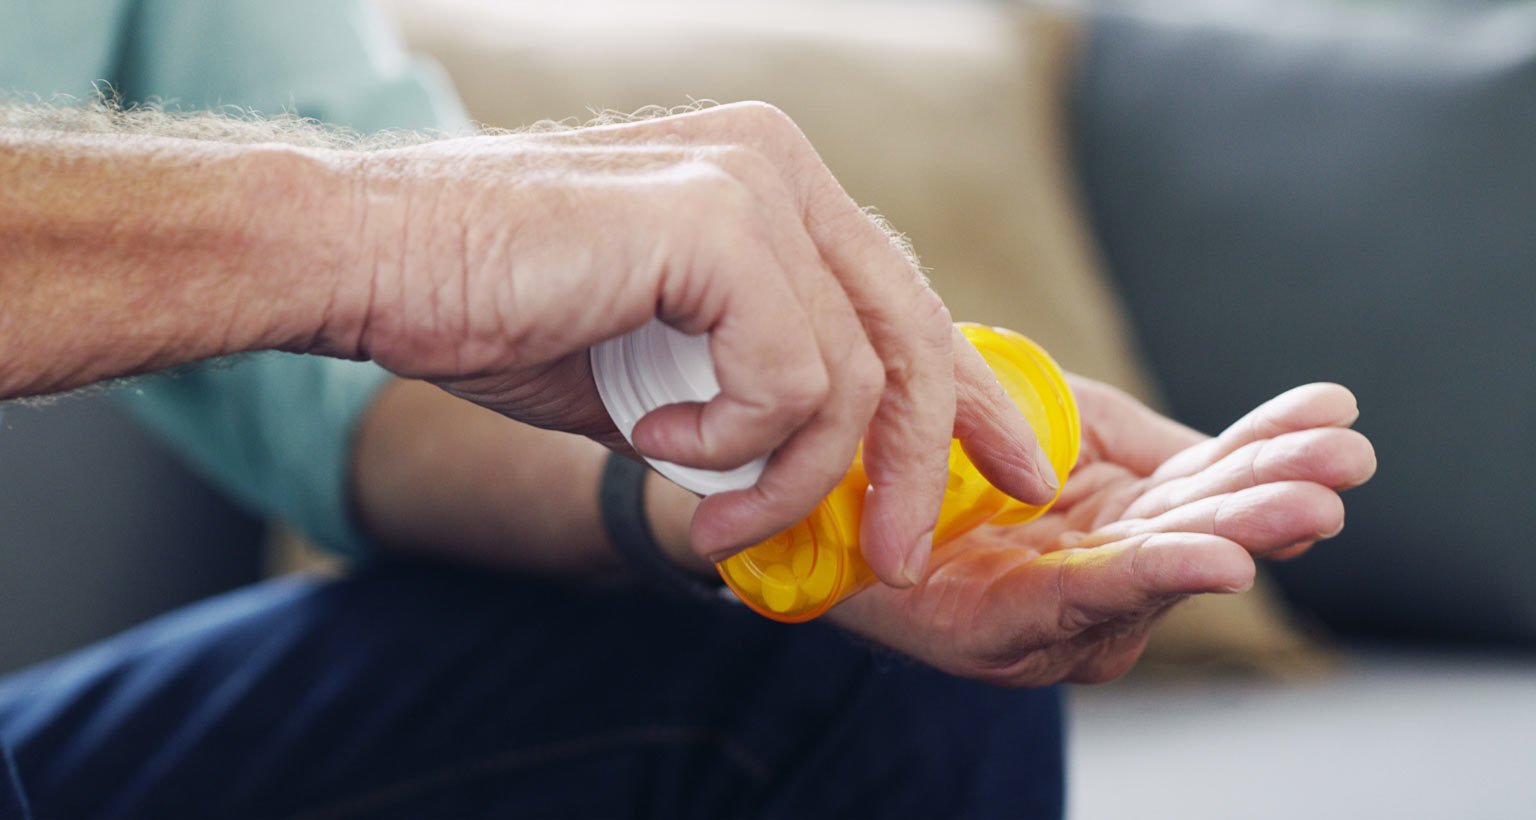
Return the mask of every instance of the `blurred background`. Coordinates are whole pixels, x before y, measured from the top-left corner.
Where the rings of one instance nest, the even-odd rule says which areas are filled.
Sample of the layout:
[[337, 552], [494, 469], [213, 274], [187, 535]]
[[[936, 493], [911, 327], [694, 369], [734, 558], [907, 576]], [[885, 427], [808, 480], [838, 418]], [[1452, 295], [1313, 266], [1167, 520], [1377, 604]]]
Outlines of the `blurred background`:
[[[1340, 537], [1273, 571], [1250, 595], [1185, 605], [1156, 635], [1147, 660], [1123, 682], [1071, 690], [1070, 805], [1072, 817], [1536, 817], [1536, 506], [1536, 371], [1536, 3], [1280, 0], [1109, 2], [1062, 5], [908, 0], [753, 4], [387, 0], [391, 31], [359, 31], [360, 43], [403, 41], [423, 70], [453, 83], [474, 120], [505, 127], [699, 100], [767, 99], [795, 117], [856, 200], [878, 208], [911, 238], [957, 318], [1016, 327], [1037, 338], [1069, 368], [1119, 385], [1210, 433], [1295, 383], [1331, 379], [1355, 390], [1381, 463], [1376, 479], [1346, 496], [1350, 523]], [[97, 639], [167, 608], [301, 564], [281, 523], [260, 521], [223, 498], [146, 436], [104, 395], [8, 410], [0, 425], [0, 672]], [[218, 70], [229, 90], [186, 105], [226, 102], [345, 121], [348, 106], [304, 94], [305, 83], [335, 83], [337, 68], [307, 52], [300, 32], [276, 32], [239, 50], [221, 44], [239, 30], [238, 2], [181, 23], [208, 26], [180, 64], [185, 74]], [[164, 2], [137, 4], [148, 26]], [[174, 84], [138, 90], [176, 100]]]

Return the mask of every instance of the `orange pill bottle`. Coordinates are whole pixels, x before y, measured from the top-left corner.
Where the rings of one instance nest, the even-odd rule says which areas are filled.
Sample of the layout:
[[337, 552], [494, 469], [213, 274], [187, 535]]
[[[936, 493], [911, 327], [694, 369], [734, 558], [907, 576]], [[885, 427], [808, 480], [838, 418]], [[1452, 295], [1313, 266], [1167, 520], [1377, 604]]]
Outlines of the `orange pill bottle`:
[[[750, 608], [769, 618], [787, 623], [811, 620], [876, 581], [860, 553], [859, 536], [863, 502], [868, 482], [858, 455], [842, 480], [805, 521], [716, 565], [729, 588]], [[677, 401], [705, 401], [719, 391], [704, 336], [687, 337], [655, 321], [635, 332], [593, 348], [592, 359], [595, 381], [611, 416], [627, 439], [636, 421], [652, 408]], [[962, 332], [978, 350], [1006, 391], [1023, 413], [1062, 482], [1078, 458], [1081, 427], [1076, 403], [1059, 366], [1038, 344], [1011, 330], [961, 323]], [[946, 491], [934, 535], [935, 548], [983, 524], [1018, 524], [1038, 516], [1051, 506], [1023, 504], [991, 486], [971, 463], [957, 441], [951, 444]], [[701, 495], [752, 486], [763, 466], [762, 459], [731, 471], [713, 472], [649, 459], [658, 472]]]
[[[776, 621], [797, 622], [813, 619], [875, 581], [873, 574], [861, 556], [859, 542], [860, 522], [867, 481], [861, 461], [857, 456], [844, 478], [805, 521], [716, 565], [729, 587], [753, 610]], [[1012, 399], [1024, 413], [1061, 482], [1076, 462], [1080, 440], [1080, 421], [1076, 404], [1058, 365], [1035, 342], [1009, 330], [962, 324], [962, 331], [982, 355]], [[949, 452], [948, 483], [933, 539], [936, 547], [984, 524], [1018, 524], [1036, 517], [1051, 505], [1027, 505], [1006, 495], [985, 480], [955, 440]]]

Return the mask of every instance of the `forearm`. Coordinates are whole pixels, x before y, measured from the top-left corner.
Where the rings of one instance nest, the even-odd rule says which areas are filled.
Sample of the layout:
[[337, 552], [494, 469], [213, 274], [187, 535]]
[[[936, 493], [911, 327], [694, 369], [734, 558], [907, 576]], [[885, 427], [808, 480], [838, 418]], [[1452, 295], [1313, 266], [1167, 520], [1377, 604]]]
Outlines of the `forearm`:
[[[360, 524], [384, 550], [397, 554], [427, 555], [515, 571], [595, 579], [620, 578], [627, 572], [603, 531], [598, 503], [598, 484], [608, 450], [586, 438], [531, 427], [459, 399], [423, 382], [398, 381], [383, 389], [360, 427], [354, 466], [354, 499]], [[652, 472], [645, 491], [650, 528], [671, 558], [692, 571], [708, 572], [712, 569], [688, 548], [688, 526], [698, 499]]]
[[339, 275], [353, 262], [337, 238], [353, 234], [349, 183], [339, 165], [326, 161], [324, 154], [278, 145], [239, 145], [142, 135], [64, 133], [46, 130], [0, 128], [0, 398], [45, 393], [212, 356], [264, 348], [302, 350], [324, 343]]

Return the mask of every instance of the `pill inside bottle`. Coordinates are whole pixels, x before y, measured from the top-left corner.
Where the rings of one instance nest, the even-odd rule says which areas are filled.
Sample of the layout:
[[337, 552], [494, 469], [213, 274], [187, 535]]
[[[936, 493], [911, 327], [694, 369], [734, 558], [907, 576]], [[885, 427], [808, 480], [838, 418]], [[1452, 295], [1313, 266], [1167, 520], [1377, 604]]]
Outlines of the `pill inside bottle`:
[[[792, 622], [813, 619], [877, 580], [860, 553], [859, 533], [863, 502], [868, 483], [860, 457], [856, 457], [843, 479], [807, 519], [788, 530], [719, 563], [718, 567], [726, 583], [748, 606], [771, 619]], [[1014, 402], [1020, 407], [1062, 483], [1076, 462], [1080, 444], [1080, 422], [1076, 404], [1059, 366], [1034, 342], [1012, 331], [975, 325], [961, 325], [966, 337], [976, 346]], [[1020, 503], [993, 487], [968, 459], [958, 441], [951, 442], [946, 490], [933, 542], [939, 546], [985, 523], [1018, 524], [1040, 515], [1051, 506]]]
[[[877, 580], [860, 553], [859, 534], [863, 503], [868, 484], [861, 457], [857, 454], [840, 482], [804, 521], [719, 563], [717, 568], [728, 587], [750, 608], [771, 619], [794, 623], [813, 619]], [[718, 392], [704, 337], [686, 337], [657, 323], [595, 348], [592, 357], [599, 392], [626, 439], [635, 422], [648, 410], [673, 401], [706, 400]], [[1011, 330], [961, 323], [962, 332], [977, 349], [1025, 417], [1056, 472], [1058, 481], [1063, 483], [1078, 458], [1081, 430], [1077, 406], [1059, 366], [1038, 344]], [[934, 538], [937, 547], [985, 523], [1016, 525], [1042, 514], [1051, 504], [1031, 505], [1015, 500], [993, 487], [967, 458], [958, 441], [951, 442], [946, 489]], [[762, 461], [720, 474], [652, 460], [652, 465], [675, 482], [703, 494], [751, 486], [762, 469]]]

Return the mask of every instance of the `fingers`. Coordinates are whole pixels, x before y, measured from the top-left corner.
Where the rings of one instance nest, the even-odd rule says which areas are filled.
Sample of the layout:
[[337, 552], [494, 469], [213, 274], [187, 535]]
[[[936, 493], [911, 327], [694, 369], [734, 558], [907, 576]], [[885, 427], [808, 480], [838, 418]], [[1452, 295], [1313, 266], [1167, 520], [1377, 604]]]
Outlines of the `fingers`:
[[1166, 532], [1202, 533], [1216, 535], [1241, 545], [1254, 555], [1266, 555], [1301, 543], [1335, 536], [1344, 526], [1344, 507], [1337, 493], [1319, 484], [1302, 481], [1285, 481], [1259, 485], [1234, 492], [1209, 497], [1183, 505], [1151, 518], [1125, 519], [1106, 525], [1070, 544], [1074, 547], [1089, 547], [1113, 542], [1133, 535]]
[[[683, 147], [725, 170], [757, 197], [766, 244], [752, 232], [726, 233], [737, 253], [779, 260], [808, 328], [756, 298], [755, 277], [721, 276], [730, 265], [687, 260], [692, 284], [662, 295], [668, 320], [698, 323], [715, 335], [734, 327], [733, 340], [711, 339], [723, 397], [702, 407], [672, 408], [637, 427], [637, 447], [647, 454], [693, 465], [723, 466], [772, 449], [768, 469], [755, 487], [701, 504], [693, 535], [702, 551], [737, 548], [796, 522], [830, 486], [831, 462], [846, 468], [853, 443], [863, 434], [863, 460], [870, 486], [862, 517], [860, 542], [870, 568], [886, 584], [906, 586], [925, 576], [944, 486], [949, 448], [957, 429], [983, 472], [1006, 492], [1026, 500], [1047, 500], [1056, 489], [1035, 465], [1038, 446], [1015, 408], [998, 404], [1003, 393], [967, 344], [957, 367], [952, 319], [910, 258], [893, 244], [891, 236], [849, 198], [789, 118], [766, 104], [742, 104], [639, 124], [582, 132], [579, 140], [591, 144], [645, 138]], [[852, 387], [877, 386], [874, 399], [841, 399], [846, 373], [865, 371], [862, 363], [840, 372], [839, 361], [861, 362], [876, 361], [875, 376]], [[819, 349], [827, 387], [817, 381], [815, 361], [790, 334], [802, 334]], [[769, 365], [764, 356], [775, 359], [769, 380], [752, 383], [751, 365]], [[746, 346], [766, 338], [776, 340], [765, 355], [752, 353]], [[740, 382], [727, 375], [732, 364], [744, 365]], [[726, 316], [749, 312], [762, 318], [725, 321]]]
[[[864, 439], [863, 462], [870, 484], [861, 523], [861, 548], [870, 567], [884, 583], [908, 586], [926, 574], [933, 530], [942, 499], [949, 448], [956, 429], [956, 372], [952, 322], [947, 310], [918, 271], [914, 260], [898, 248], [889, 234], [849, 198], [797, 128], [782, 112], [765, 105], [747, 105], [707, 111], [700, 117], [722, 132], [755, 146], [782, 169], [804, 228], [823, 262], [849, 300], [884, 370], [884, 386]], [[999, 468], [1003, 483], [1018, 485], [1021, 479]]]
[[1054, 577], [1036, 581], [1047, 585], [1056, 603], [1057, 620], [1063, 639], [1103, 623], [1160, 608], [1172, 598], [1192, 594], [1242, 592], [1251, 586], [1256, 570], [1251, 556], [1238, 544], [1222, 536], [1193, 532], [1161, 532], [1135, 535], [1107, 542], [1092, 549], [1077, 549], [1055, 552], [1037, 559], [1038, 564], [1055, 570]]
[[1063, 679], [1085, 682], [1107, 681], [1124, 673], [1137, 660], [1149, 630], [1164, 611], [1191, 594], [1243, 592], [1252, 586], [1256, 570], [1252, 557], [1240, 545], [1219, 536], [1189, 532], [1135, 535], [1088, 549], [1066, 550], [1038, 558], [1016, 575], [1018, 586], [1007, 596], [1017, 601], [1036, 600], [1044, 605], [1013, 608], [1017, 614], [1005, 632], [994, 633], [993, 640], [1005, 646], [1018, 647], [1019, 636], [1031, 636], [1033, 646], [1025, 653], [1013, 648], [1013, 658], [980, 676], [1003, 685], [1041, 685]]
[[[946, 308], [875, 224], [855, 209], [860, 225], [848, 225], [830, 234], [813, 211], [807, 224], [820, 249], [829, 266], [845, 288], [884, 367], [884, 388], [864, 441], [863, 462], [870, 484], [861, 525], [861, 547], [870, 567], [882, 581], [902, 587], [916, 582], [926, 574], [933, 530], [937, 520], [947, 473], [946, 466], [955, 424], [956, 393], [952, 322]], [[852, 209], [852, 203], [842, 194], [843, 205]]]
[[[663, 296], [662, 311], [708, 328], [720, 393], [705, 405], [673, 405], [652, 413], [636, 429], [636, 443], [646, 454], [695, 466], [730, 468], [769, 450], [773, 453], [754, 488], [713, 497], [700, 506], [692, 534], [696, 549], [714, 561], [769, 536], [802, 519], [845, 473], [881, 398], [885, 382], [884, 370], [851, 304], [798, 221], [791, 197], [758, 155], [724, 149], [707, 152], [711, 160], [754, 194], [749, 214], [719, 216], [727, 227], [756, 217], [758, 230], [743, 238], [724, 227], [713, 233], [725, 239], [695, 257], [709, 271], [722, 271], [694, 285], [720, 295], [720, 318], [710, 326], [709, 296], [695, 297], [688, 290]], [[733, 276], [740, 259], [756, 260], [770, 270]]]
[[1137, 534], [1090, 549], [1069, 550], [1037, 557], [1023, 528], [983, 528], [968, 534], [966, 548], [950, 552], [923, 584], [911, 589], [872, 588], [836, 607], [829, 616], [837, 623], [952, 673], [1005, 686], [1043, 686], [1067, 677], [1127, 668], [1139, 652], [1140, 638], [1162, 612], [1189, 594], [1241, 592], [1251, 586], [1255, 572], [1253, 559], [1238, 543], [1200, 532]]
[[[945, 480], [944, 466], [954, 429], [955, 377], [949, 315], [908, 258], [894, 246], [885, 232], [848, 197], [789, 118], [769, 105], [749, 103], [717, 107], [700, 112], [630, 125], [584, 130], [579, 138], [592, 143], [647, 137], [707, 149], [713, 146], [738, 146], [756, 156], [790, 194], [788, 208], [769, 203], [780, 214], [793, 215], [796, 230], [809, 240], [820, 263], [854, 311], [855, 323], [880, 362], [882, 385], [864, 439], [864, 460], [871, 488], [863, 516], [862, 545], [871, 568], [887, 584], [906, 585], [926, 571], [928, 544], [937, 518]], [[709, 539], [716, 546], [728, 543], [726, 526], [747, 526], [792, 506], [777, 504], [777, 495], [791, 485], [759, 482], [756, 496], [746, 494], [701, 506], [695, 537]], [[841, 421], [828, 421], [823, 439], [843, 443]], [[822, 447], [815, 459], [841, 457], [845, 447]], [[818, 341], [825, 350], [835, 350], [838, 340], [829, 336]], [[842, 389], [836, 372], [830, 372], [833, 394]], [[787, 471], [794, 458], [769, 462]], [[764, 431], [757, 440], [770, 438], [782, 430]], [[737, 411], [729, 420], [735, 425], [745, 415]], [[751, 186], [760, 193], [774, 186]], [[780, 529], [795, 522], [790, 519], [779, 522]]]
[[[748, 490], [711, 496], [701, 504], [691, 533], [696, 548], [712, 560], [721, 560], [737, 549], [756, 543], [804, 517], [846, 473], [883, 393], [884, 379], [881, 363], [863, 334], [849, 304], [823, 269], [819, 279], [814, 275], [819, 259], [802, 234], [800, 259], [786, 263], [812, 273], [798, 278], [805, 302], [810, 303], [813, 331], [820, 344], [823, 363], [833, 385], [811, 419], [774, 452], [756, 485]], [[897, 565], [881, 564], [881, 571], [899, 574], [904, 556], [896, 556]], [[783, 253], [795, 245], [794, 236], [785, 236], [778, 244]]]
[[1363, 484], [1374, 474], [1376, 467], [1374, 451], [1368, 439], [1354, 430], [1334, 427], [1323, 427], [1292, 432], [1248, 443], [1234, 450], [1215, 463], [1192, 475], [1171, 479], [1153, 487], [1134, 501], [1121, 516], [1127, 518], [1151, 518], [1182, 505], [1210, 496], [1233, 492], [1261, 484], [1290, 480], [1312, 482], [1336, 490], [1343, 490]]
[[632, 434], [636, 448], [648, 456], [707, 469], [730, 469], [775, 449], [819, 412], [831, 391], [831, 381], [811, 320], [778, 275], [762, 276], [754, 302], [771, 310], [755, 310], [743, 304], [747, 296], [738, 290], [720, 310], [721, 318], [710, 326], [710, 349], [721, 391], [707, 403], [668, 404], [648, 414], [636, 424]]
[[1022, 413], [999, 383], [980, 354], [956, 326], [952, 332], [955, 361], [956, 407], [954, 437], [959, 439], [967, 456], [993, 486], [1026, 503], [1038, 505], [1048, 504], [1054, 499], [1060, 484], [1054, 468]]
[[777, 110], [762, 105], [746, 111], [756, 121], [765, 154], [781, 158], [806, 231], [826, 266], [849, 299], [884, 370], [884, 388], [864, 439], [863, 462], [870, 484], [861, 524], [861, 548], [873, 572], [887, 584], [906, 586], [925, 576], [944, 486], [949, 448], [954, 433], [956, 392], [952, 321], [945, 306], [928, 286], [911, 259], [893, 244], [892, 237], [850, 199], [794, 125]]
[[1318, 427], [1348, 427], [1358, 416], [1358, 409], [1353, 394], [1339, 384], [1315, 383], [1291, 389], [1267, 401], [1248, 413], [1215, 438], [1196, 445], [1170, 458], [1153, 473], [1152, 479], [1159, 480], [1194, 474], [1220, 460], [1238, 448], [1254, 441], [1278, 436], [1284, 433]]

